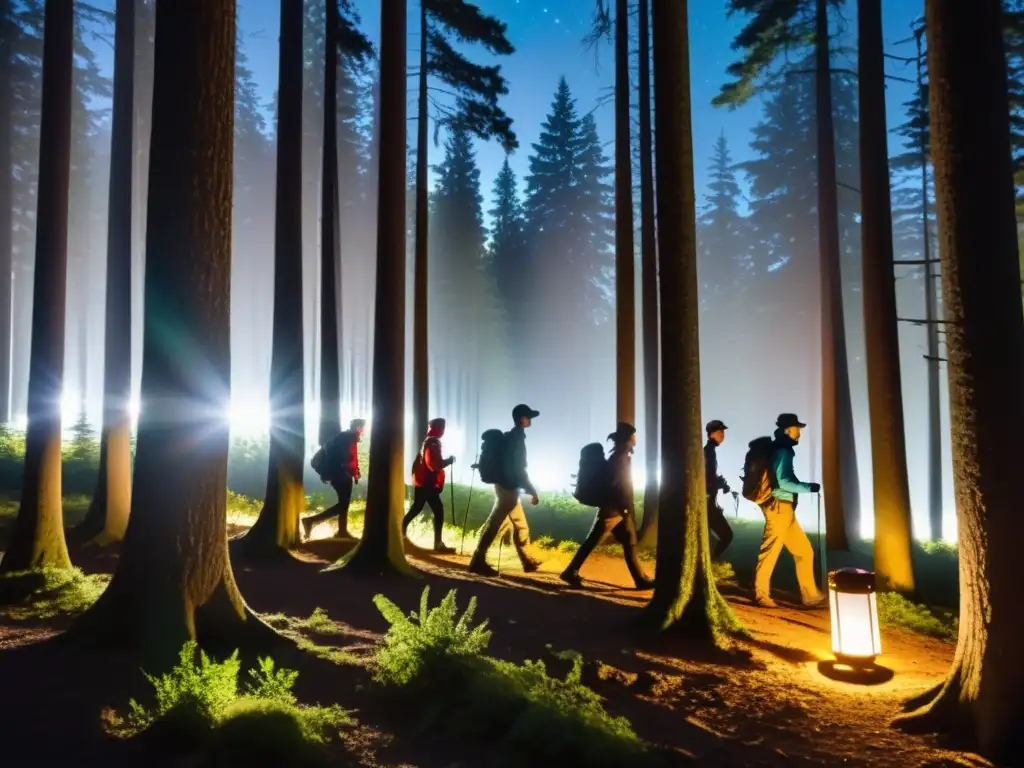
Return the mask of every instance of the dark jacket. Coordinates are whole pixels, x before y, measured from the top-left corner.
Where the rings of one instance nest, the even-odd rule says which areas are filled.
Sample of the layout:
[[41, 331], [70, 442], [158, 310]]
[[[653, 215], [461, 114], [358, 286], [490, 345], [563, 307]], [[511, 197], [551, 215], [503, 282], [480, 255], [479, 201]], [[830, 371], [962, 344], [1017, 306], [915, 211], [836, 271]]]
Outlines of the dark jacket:
[[330, 482], [341, 482], [360, 479], [360, 474], [358, 454], [358, 438], [353, 430], [344, 430], [334, 437], [324, 446], [325, 454], [326, 473], [325, 477]]
[[505, 482], [500, 484], [510, 489], [520, 489], [532, 495], [538, 495], [527, 473], [527, 457], [525, 443], [525, 428], [517, 426], [505, 434], [503, 450], [503, 461], [504, 465], [503, 478]]
[[717, 451], [717, 443], [713, 440], [709, 439], [704, 447], [706, 493], [709, 498], [716, 498], [719, 491], [729, 492], [730, 488], [726, 480], [718, 473]]
[[634, 513], [634, 502], [635, 498], [631, 467], [631, 457], [629, 448], [624, 447], [612, 449], [608, 457], [608, 466], [610, 485], [609, 501], [610, 511], [619, 511], [630, 514]]

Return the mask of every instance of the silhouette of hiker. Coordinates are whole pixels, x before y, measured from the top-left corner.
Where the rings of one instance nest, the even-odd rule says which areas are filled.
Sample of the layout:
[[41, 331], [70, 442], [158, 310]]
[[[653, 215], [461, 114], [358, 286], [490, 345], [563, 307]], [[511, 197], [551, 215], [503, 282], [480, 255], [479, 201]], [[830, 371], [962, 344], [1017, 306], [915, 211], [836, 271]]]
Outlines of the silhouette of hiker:
[[727, 481], [719, 474], [716, 448], [724, 442], [727, 427], [721, 420], [712, 420], [706, 426], [707, 441], [704, 448], [708, 525], [717, 538], [717, 544], [712, 554], [712, 559], [719, 559], [734, 539], [733, 532], [718, 501], [718, 492], [729, 493], [731, 489]]
[[584, 562], [609, 532], [621, 543], [627, 566], [637, 589], [651, 589], [654, 582], [645, 576], [639, 562], [636, 549], [637, 539], [634, 503], [634, 492], [631, 469], [631, 455], [636, 442], [636, 430], [631, 424], [620, 422], [616, 430], [606, 438], [613, 444], [603, 470], [607, 475], [604, 498], [589, 534], [560, 578], [567, 583], [576, 587], [583, 586], [579, 571]]
[[360, 473], [358, 457], [358, 445], [361, 441], [365, 430], [366, 420], [357, 418], [351, 421], [349, 429], [341, 432], [320, 448], [311, 461], [311, 465], [323, 482], [329, 483], [337, 492], [338, 500], [336, 504], [317, 514], [304, 518], [302, 522], [304, 538], [308, 539], [314, 526], [318, 523], [336, 516], [338, 520], [338, 536], [345, 538], [351, 537], [347, 527], [349, 508], [354, 484], [360, 481]]
[[506, 520], [512, 524], [513, 541], [525, 573], [535, 572], [541, 564], [529, 556], [526, 551], [530, 541], [528, 523], [520, 501], [520, 489], [531, 495], [531, 504], [535, 506], [540, 502], [537, 493], [527, 473], [527, 459], [525, 441], [525, 430], [540, 413], [521, 403], [513, 409], [512, 415], [514, 426], [501, 440], [501, 464], [500, 479], [494, 483], [495, 501], [493, 508], [483, 527], [480, 539], [469, 566], [470, 572], [492, 577], [499, 573], [486, 562], [486, 554]]
[[442, 540], [444, 513], [442, 494], [446, 479], [445, 469], [455, 461], [453, 457], [442, 459], [441, 439], [445, 433], [446, 421], [442, 417], [429, 421], [427, 434], [413, 465], [414, 500], [403, 522], [403, 533], [407, 535], [407, 530], [410, 524], [422, 511], [425, 505], [430, 507], [433, 514], [434, 526], [434, 551], [440, 553], [451, 553], [455, 550], [446, 546]]

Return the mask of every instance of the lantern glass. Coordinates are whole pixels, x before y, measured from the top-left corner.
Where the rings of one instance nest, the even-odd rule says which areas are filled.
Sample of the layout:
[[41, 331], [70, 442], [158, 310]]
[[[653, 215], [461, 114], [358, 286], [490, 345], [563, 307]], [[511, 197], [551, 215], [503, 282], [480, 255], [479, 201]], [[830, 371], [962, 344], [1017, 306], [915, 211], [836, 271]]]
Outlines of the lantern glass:
[[861, 660], [872, 660], [881, 653], [881, 642], [877, 614], [877, 601], [874, 589], [874, 574], [856, 569], [842, 569], [829, 574], [829, 597], [833, 653], [840, 659]]

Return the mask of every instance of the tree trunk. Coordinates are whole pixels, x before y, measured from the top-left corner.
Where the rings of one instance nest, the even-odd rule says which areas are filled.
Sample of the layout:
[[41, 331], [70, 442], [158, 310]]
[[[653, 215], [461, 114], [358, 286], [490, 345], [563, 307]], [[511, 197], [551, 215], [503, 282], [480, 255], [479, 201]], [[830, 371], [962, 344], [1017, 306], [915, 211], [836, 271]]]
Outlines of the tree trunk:
[[722, 633], [739, 631], [741, 627], [715, 585], [711, 569], [704, 480], [700, 397], [696, 221], [693, 167], [687, 8], [686, 0], [653, 0], [655, 66], [657, 70], [655, 123], [658, 137], [658, 199], [662, 297], [661, 318], [665, 351], [662, 384], [664, 394], [662, 446], [667, 472], [660, 490], [663, 507], [673, 513], [661, 516], [658, 529], [658, 552], [654, 594], [645, 615], [663, 629], [677, 624], [697, 633], [716, 638]]
[[960, 537], [960, 629], [954, 663], [944, 684], [910, 704], [924, 706], [897, 722], [906, 729], [940, 732], [963, 738], [995, 763], [1014, 762], [1024, 748], [1021, 724], [1024, 720], [1024, 609], [1019, 576], [1020, 543], [1024, 536], [1024, 521], [1019, 508], [1020, 455], [996, 435], [1019, 435], [1024, 428], [1024, 327], [1020, 308], [1018, 256], [1008, 118], [1007, 81], [999, 0], [981, 0], [968, 4], [926, 0], [932, 144], [941, 245], [942, 279], [946, 321], [954, 484]]
[[657, 248], [656, 241], [651, 112], [651, 83], [649, 5], [648, 0], [639, 0], [639, 143], [640, 151], [642, 332], [645, 423], [645, 482], [642, 525], [639, 534], [640, 546], [653, 547], [657, 540], [657, 525], [659, 506], [658, 461], [659, 433], [659, 346]]
[[322, 446], [341, 431], [340, 398], [340, 332], [341, 316], [338, 305], [340, 296], [338, 274], [341, 268], [337, 122], [338, 36], [338, 12], [336, 0], [328, 0], [326, 14], [324, 107], [321, 233], [321, 330], [320, 347], [321, 357], [319, 407], [319, 442]]
[[300, 541], [298, 523], [305, 504], [303, 477], [305, 446], [303, 333], [302, 226], [302, 147], [303, 6], [291, 0], [281, 0], [281, 16], [278, 112], [274, 279], [274, 302], [270, 391], [271, 421], [267, 489], [262, 510], [255, 524], [238, 542], [238, 553], [255, 556], [275, 556], [296, 546]]
[[124, 538], [131, 504], [131, 345], [132, 307], [134, 124], [135, 0], [117, 0], [115, 22], [115, 66], [112, 122], [107, 245], [103, 428], [101, 433], [99, 470], [96, 488], [86, 517], [80, 527], [85, 537], [101, 533], [103, 541], [119, 541]]
[[11, 317], [13, 286], [12, 272], [13, 266], [12, 234], [13, 222], [13, 157], [12, 142], [13, 94], [13, 40], [17, 32], [13, 19], [13, 8], [10, 0], [0, 0], [0, 424], [8, 424], [11, 419], [12, 328]]
[[629, 0], [616, 0], [615, 52], [616, 58], [615, 105], [615, 232], [616, 254], [615, 260], [616, 290], [616, 353], [617, 421], [635, 424], [636, 379], [635, 320], [634, 233], [632, 177], [631, 128], [629, 65]]
[[818, 182], [818, 230], [821, 285], [822, 383], [821, 425], [822, 443], [822, 492], [825, 496], [826, 540], [829, 550], [848, 550], [848, 536], [859, 538], [859, 490], [842, 300], [834, 126], [832, 114], [831, 75], [827, 11], [827, 0], [816, 0], [816, 107]]
[[377, 211], [377, 259], [372, 396], [373, 421], [370, 439], [369, 476], [363, 536], [355, 549], [335, 566], [358, 572], [377, 574], [389, 570], [407, 573], [411, 570], [405, 559], [402, 526], [405, 491], [404, 425], [405, 407], [406, 166], [405, 159], [406, 105], [406, 49], [407, 11], [404, 5], [381, 0], [383, 20], [380, 47], [380, 92], [378, 204]]
[[418, 113], [415, 178], [414, 292], [412, 393], [413, 397], [413, 434], [425, 434], [429, 417], [429, 382], [428, 337], [429, 317], [428, 294], [428, 193], [427, 187], [429, 106], [428, 97], [427, 50], [428, 22], [425, 2], [420, 5], [420, 46], [418, 84]]
[[914, 592], [911, 512], [905, 438], [894, 269], [891, 199], [888, 161], [881, 0], [858, 0], [858, 72], [860, 115], [860, 161], [861, 169], [863, 294], [873, 477], [875, 530], [874, 564], [880, 587], [906, 593]]
[[26, 447], [21, 506], [0, 567], [2, 573], [45, 567], [67, 568], [71, 566], [63, 529], [62, 490], [62, 441], [61, 406], [64, 364], [69, 195], [71, 151], [71, 111], [74, 33], [73, 0], [48, 0], [45, 7], [39, 169], [37, 192], [37, 228], [28, 395]]
[[227, 421], [222, 417], [230, 386], [230, 296], [235, 0], [204, 0], [200, 2], [157, 3], [153, 123], [149, 193], [142, 396], [132, 513], [118, 568], [108, 589], [72, 630], [75, 639], [115, 644], [168, 661], [190, 637], [216, 653], [276, 636], [248, 610], [236, 587], [228, 556], [226, 530]]

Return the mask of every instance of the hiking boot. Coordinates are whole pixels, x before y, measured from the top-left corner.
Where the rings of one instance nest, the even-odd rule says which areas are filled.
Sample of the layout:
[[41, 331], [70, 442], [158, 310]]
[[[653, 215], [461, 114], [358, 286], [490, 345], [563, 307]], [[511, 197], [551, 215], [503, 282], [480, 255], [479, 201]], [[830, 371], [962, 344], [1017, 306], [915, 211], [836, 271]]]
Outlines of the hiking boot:
[[755, 598], [755, 603], [758, 607], [770, 609], [777, 608], [777, 605], [771, 597], [767, 595], [757, 595]]
[[522, 569], [524, 573], [533, 573], [539, 570], [541, 566], [541, 561], [530, 559], [526, 559], [522, 561]]
[[650, 590], [654, 589], [655, 581], [652, 579], [645, 578], [645, 579], [635, 582], [635, 589], [641, 591]]
[[301, 520], [301, 524], [303, 535], [303, 540], [310, 540], [312, 530], [314, 525], [314, 521], [309, 518]]
[[803, 602], [802, 606], [806, 609], [813, 609], [828, 608], [828, 595], [820, 595], [812, 600]]
[[455, 549], [446, 545], [442, 541], [434, 544], [433, 550], [435, 553], [442, 554], [453, 554], [455, 551]]
[[486, 563], [471, 563], [468, 570], [472, 573], [481, 576], [489, 578], [495, 578], [499, 576], [499, 572], [488, 564]]
[[570, 586], [577, 588], [583, 588], [584, 584], [580, 574], [576, 571], [569, 571], [567, 570], [560, 574], [559, 578]]

